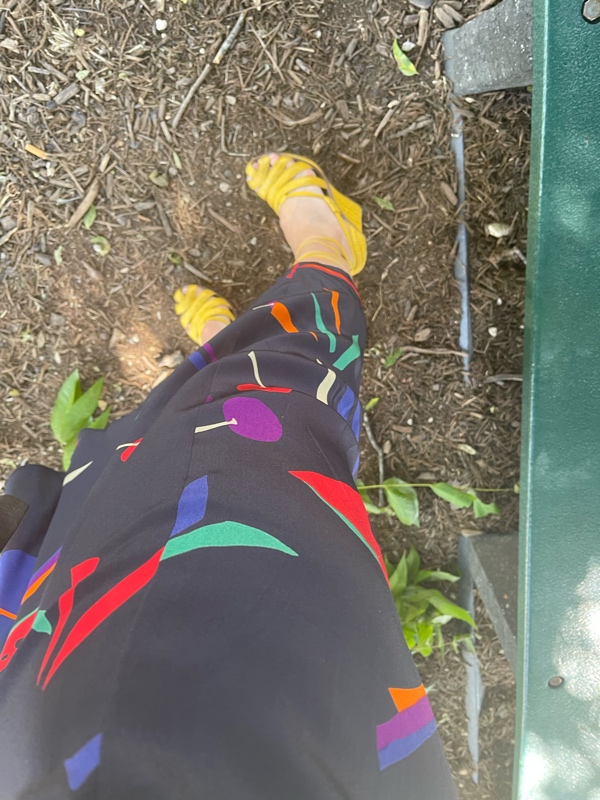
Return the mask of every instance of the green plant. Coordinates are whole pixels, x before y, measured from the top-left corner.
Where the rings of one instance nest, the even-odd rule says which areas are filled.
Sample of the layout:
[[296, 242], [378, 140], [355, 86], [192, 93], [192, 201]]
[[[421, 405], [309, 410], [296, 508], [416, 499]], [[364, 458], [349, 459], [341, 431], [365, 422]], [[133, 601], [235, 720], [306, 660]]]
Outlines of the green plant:
[[84, 394], [81, 385], [78, 370], [74, 370], [65, 381], [59, 391], [51, 415], [51, 428], [53, 433], [63, 450], [63, 469], [68, 470], [77, 441], [78, 434], [82, 429], [89, 428], [103, 430], [107, 425], [111, 407], [106, 408], [99, 416], [94, 419], [92, 414], [97, 410], [104, 383], [104, 378], [99, 378]]
[[[404, 525], [419, 527], [419, 500], [415, 488], [427, 488], [434, 492], [437, 496], [458, 508], [473, 508], [474, 517], [478, 519], [493, 514], [499, 514], [499, 509], [495, 503], [485, 503], [475, 494], [475, 490], [469, 489], [461, 489], [446, 483], [408, 483], [394, 477], [385, 480], [382, 484], [365, 486], [362, 481], [357, 480], [357, 487], [363, 498], [367, 511], [372, 514], [384, 514], [397, 517]], [[370, 501], [369, 490], [383, 488], [389, 505], [381, 507], [375, 505]], [[513, 491], [511, 490], [493, 490], [480, 489], [476, 491]]]
[[[390, 587], [401, 622], [405, 638], [410, 651], [428, 658], [436, 647], [443, 657], [445, 650], [442, 628], [454, 618], [463, 621], [476, 629], [476, 624], [468, 612], [450, 600], [438, 589], [423, 585], [424, 583], [447, 582], [456, 582], [459, 577], [445, 571], [421, 569], [421, 558], [412, 544], [409, 551], [404, 553], [398, 564], [394, 566], [386, 557], [385, 562], [390, 583]], [[471, 633], [453, 634], [451, 647], [457, 652], [460, 642], [472, 647]]]

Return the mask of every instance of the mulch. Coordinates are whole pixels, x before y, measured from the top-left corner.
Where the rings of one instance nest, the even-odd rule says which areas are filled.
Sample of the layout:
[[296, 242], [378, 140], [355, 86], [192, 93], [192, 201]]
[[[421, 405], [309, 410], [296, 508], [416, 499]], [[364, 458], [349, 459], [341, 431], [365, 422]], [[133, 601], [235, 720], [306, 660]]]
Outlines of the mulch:
[[[455, 567], [457, 533], [515, 532], [518, 521], [519, 446], [530, 96], [525, 89], [464, 99], [474, 349], [473, 366], [467, 378], [457, 344], [461, 304], [452, 276], [458, 210], [440, 32], [477, 12], [476, 3], [445, 0], [422, 14], [405, 0], [362, 2], [358, 0], [220, 0], [122, 0], [118, 2], [9, 0], [0, 9], [0, 342], [0, 472], [4, 476], [25, 460], [59, 466], [61, 455], [49, 429], [50, 410], [61, 382], [77, 367], [87, 385], [99, 375], [107, 376], [104, 397], [116, 417], [128, 412], [193, 347], [183, 336], [172, 311], [172, 291], [196, 280], [224, 293], [240, 311], [291, 263], [272, 214], [245, 187], [244, 164], [255, 153], [284, 149], [316, 157], [340, 188], [363, 203], [370, 261], [358, 281], [370, 325], [362, 399], [380, 398], [368, 417], [376, 440], [385, 452], [385, 475], [418, 482], [444, 480], [471, 487], [507, 490], [481, 498], [498, 502], [502, 514], [476, 521], [469, 510], [457, 511], [420, 489], [421, 528], [407, 528], [387, 518], [373, 518], [378, 537], [392, 559], [414, 542], [427, 567]], [[419, 664], [434, 703], [453, 770], [465, 800], [503, 800], [510, 796], [515, 683], [481, 608], [478, 644], [487, 691], [482, 718], [480, 785], [473, 785], [466, 739], [463, 666], [452, 652]], [[409, 54], [420, 70], [418, 77], [402, 77], [391, 55], [393, 38], [417, 45]], [[361, 476], [366, 483], [377, 483], [378, 457], [365, 438]], [[68, 226], [86, 197], [92, 196], [98, 214], [90, 232], [79, 222]], [[211, 62], [242, 10], [248, 11], [228, 54], [217, 65]], [[176, 127], [173, 123], [188, 92], [210, 64]], [[485, 227], [494, 221], [509, 226], [508, 235], [495, 239]], [[111, 244], [108, 256], [97, 253], [91, 240], [101, 235]], [[385, 356], [400, 346], [404, 352], [394, 367], [384, 367]]]

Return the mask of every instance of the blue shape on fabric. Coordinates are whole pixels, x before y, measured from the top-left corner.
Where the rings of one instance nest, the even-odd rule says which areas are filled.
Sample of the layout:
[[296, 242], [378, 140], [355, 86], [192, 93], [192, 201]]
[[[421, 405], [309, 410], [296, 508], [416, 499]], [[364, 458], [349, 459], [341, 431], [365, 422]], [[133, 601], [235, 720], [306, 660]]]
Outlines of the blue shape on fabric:
[[362, 411], [360, 401], [357, 405], [352, 422], [352, 430], [357, 440], [359, 440]]
[[64, 761], [68, 784], [70, 789], [74, 791], [80, 788], [90, 775], [98, 766], [100, 762], [100, 757], [103, 734], [101, 733], [95, 736], [85, 744], [72, 756]]
[[379, 757], [380, 771], [404, 759], [418, 748], [428, 739], [432, 736], [436, 729], [436, 725], [435, 720], [433, 720], [416, 731], [395, 741], [388, 745], [379, 752]]
[[205, 367], [207, 363], [203, 356], [199, 351], [195, 351], [187, 358], [193, 363], [195, 367], [199, 370]]
[[206, 475], [189, 483], [184, 489], [179, 500], [176, 520], [170, 535], [172, 537], [202, 520], [205, 514], [208, 494], [208, 480]]
[[360, 452], [357, 456], [355, 464], [353, 469], [352, 472], [353, 477], [356, 477], [357, 474], [359, 469], [360, 463]]
[[347, 387], [337, 407], [337, 412], [345, 419], [347, 419], [355, 400], [355, 396], [354, 393], [350, 387]]
[[20, 550], [5, 550], [0, 556], [0, 608], [12, 613], [17, 613], [22, 599], [34, 571], [37, 557]]

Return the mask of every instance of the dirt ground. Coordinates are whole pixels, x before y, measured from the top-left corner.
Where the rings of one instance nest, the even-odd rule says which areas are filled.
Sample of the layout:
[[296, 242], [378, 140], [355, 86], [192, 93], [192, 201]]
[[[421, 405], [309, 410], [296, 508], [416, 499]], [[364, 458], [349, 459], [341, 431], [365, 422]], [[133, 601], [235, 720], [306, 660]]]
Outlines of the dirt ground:
[[[267, 150], [289, 150], [316, 157], [339, 187], [363, 203], [370, 261], [358, 281], [370, 325], [362, 399], [381, 398], [369, 415], [375, 438], [384, 449], [386, 474], [413, 481], [449, 480], [465, 486], [509, 490], [493, 495], [502, 513], [479, 522], [421, 491], [421, 527], [415, 530], [377, 516], [373, 523], [384, 549], [393, 557], [414, 542], [427, 566], [454, 568], [458, 532], [516, 531], [519, 456], [521, 371], [530, 95], [525, 91], [492, 94], [464, 101], [472, 289], [474, 360], [466, 382], [457, 343], [461, 307], [452, 276], [456, 227], [455, 177], [440, 36], [450, 8], [457, 23], [477, 12], [474, 0], [436, 2], [421, 30], [423, 44], [410, 51], [420, 75], [403, 77], [390, 54], [393, 40], [418, 42], [417, 9], [406, 0], [253, 0], [188, 0], [79, 0], [11, 0], [0, 7], [0, 475], [29, 460], [59, 467], [60, 454], [49, 427], [50, 410], [61, 382], [76, 367], [87, 385], [99, 375], [107, 376], [104, 398], [116, 418], [132, 409], [177, 360], [192, 350], [173, 315], [171, 296], [176, 287], [199, 280], [227, 295], [239, 312], [291, 263], [271, 212], [246, 189], [243, 172], [248, 157]], [[463, 800], [503, 800], [510, 796], [514, 715], [514, 682], [489, 623], [481, 611], [479, 651], [486, 691], [481, 727], [480, 785], [474, 786], [466, 741], [463, 666], [454, 654], [420, 663]], [[172, 123], [188, 91], [244, 8], [249, 12], [229, 54], [209, 71], [175, 129]], [[91, 230], [67, 224], [90, 187], [96, 189], [97, 217]], [[377, 456], [365, 439], [361, 476], [366, 483], [377, 482]], [[499, 239], [487, 234], [487, 223], [509, 224], [511, 232]], [[94, 251], [92, 237], [104, 236], [112, 248], [106, 257]], [[405, 353], [392, 368], [383, 367], [384, 356], [399, 346]], [[46, 152], [28, 152], [28, 143]]]

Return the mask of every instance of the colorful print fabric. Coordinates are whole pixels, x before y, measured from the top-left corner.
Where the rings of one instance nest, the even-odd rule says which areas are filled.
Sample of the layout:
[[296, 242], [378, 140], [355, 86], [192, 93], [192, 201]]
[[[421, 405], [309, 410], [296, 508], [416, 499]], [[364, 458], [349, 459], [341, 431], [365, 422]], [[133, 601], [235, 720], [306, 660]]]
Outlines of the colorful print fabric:
[[429, 704], [404, 643], [379, 549], [353, 478], [358, 467], [361, 409], [358, 397], [366, 328], [360, 300], [352, 281], [341, 271], [318, 264], [297, 264], [228, 328], [189, 357], [134, 413], [111, 424], [106, 431], [84, 431], [66, 476], [24, 466], [9, 479], [7, 491], [30, 505], [0, 558], [0, 795], [4, 798], [137, 797], [259, 800], [349, 798], [359, 800], [454, 800], [455, 794]]

